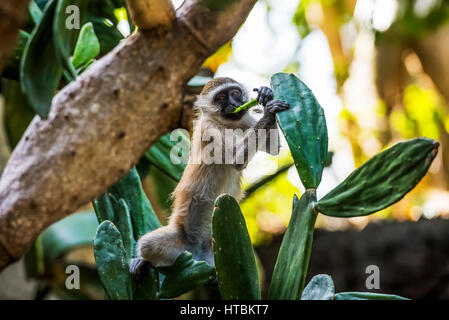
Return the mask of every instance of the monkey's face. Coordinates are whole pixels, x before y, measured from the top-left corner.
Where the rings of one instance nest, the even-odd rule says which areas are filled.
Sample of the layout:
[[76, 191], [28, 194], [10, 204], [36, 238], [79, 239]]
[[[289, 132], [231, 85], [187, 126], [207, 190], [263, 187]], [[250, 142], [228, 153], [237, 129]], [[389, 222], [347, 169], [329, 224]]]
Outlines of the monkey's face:
[[214, 104], [219, 107], [221, 115], [225, 118], [233, 120], [239, 120], [247, 112], [244, 110], [237, 113], [233, 113], [236, 108], [240, 106], [246, 102], [240, 87], [238, 86], [232, 86], [220, 91], [214, 95], [213, 100]]

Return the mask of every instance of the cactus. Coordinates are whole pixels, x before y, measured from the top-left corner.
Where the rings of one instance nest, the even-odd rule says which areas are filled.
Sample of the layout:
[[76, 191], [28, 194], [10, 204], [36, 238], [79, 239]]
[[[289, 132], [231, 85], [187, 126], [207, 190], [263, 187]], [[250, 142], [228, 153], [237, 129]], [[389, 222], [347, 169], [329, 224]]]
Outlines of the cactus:
[[347, 292], [335, 293], [334, 283], [329, 275], [324, 274], [320, 274], [313, 277], [307, 286], [304, 290], [301, 299], [304, 300], [409, 300], [405, 298], [400, 296], [388, 294], [382, 294], [367, 292]]
[[[292, 107], [276, 115], [278, 123], [287, 140], [296, 168], [306, 190], [299, 200], [295, 194], [293, 201], [292, 216], [281, 245], [269, 290], [269, 299], [351, 300], [406, 299], [398, 296], [365, 292], [346, 292], [336, 293], [332, 279], [327, 275], [316, 275], [305, 287], [305, 282], [311, 251], [315, 223], [318, 213], [339, 217], [349, 217], [371, 214], [400, 200], [417, 184], [427, 171], [438, 151], [438, 142], [423, 137], [399, 143], [375, 156], [351, 174], [339, 185], [317, 202], [316, 189], [321, 181], [323, 168], [328, 161], [328, 143], [326, 124], [323, 111], [310, 89], [292, 74], [277, 73], [271, 79], [275, 98], [287, 101]], [[137, 172], [133, 169], [103, 195], [93, 202], [100, 223], [94, 243], [95, 255], [100, 276], [109, 299], [140, 299], [173, 298], [199, 286], [207, 285], [216, 275], [222, 299], [260, 299], [261, 295], [254, 253], [243, 216], [236, 200], [229, 195], [221, 195], [216, 199], [212, 222], [212, 238], [216, 269], [203, 261], [195, 261], [189, 252], [182, 253], [170, 268], [149, 268], [147, 281], [140, 283], [132, 282], [128, 272], [128, 262], [134, 255], [133, 248], [138, 237], [160, 225], [142, 189]], [[154, 165], [158, 164], [161, 170], [175, 180], [180, 176], [181, 170], [173, 171], [169, 165], [163, 166], [164, 159], [169, 159], [170, 142], [167, 135], [146, 157]]]
[[[313, 235], [313, 231], [317, 215], [314, 207], [316, 200], [316, 193], [314, 189], [308, 189], [298, 202], [295, 194], [292, 216], [288, 227], [283, 239], [273, 273], [272, 280], [268, 295], [270, 299], [280, 299], [284, 300], [289, 299], [294, 300], [301, 296], [301, 293], [304, 286], [309, 262]], [[295, 272], [290, 271], [295, 270]]]
[[[135, 168], [134, 168], [104, 194], [94, 201], [94, 206], [99, 223], [94, 241], [94, 253], [100, 278], [106, 293], [106, 297], [110, 299], [151, 299], [176, 297], [197, 287], [209, 283], [215, 276], [215, 268], [202, 261], [195, 261], [190, 253], [186, 252], [180, 256], [172, 267], [158, 270], [148, 266], [146, 278], [142, 281], [136, 281], [131, 278], [129, 272], [129, 261], [136, 256], [134, 248], [139, 237], [147, 232], [157, 228], [160, 224], [153, 210], [149, 201], [143, 191], [139, 177]], [[162, 284], [159, 289], [159, 279]]]
[[279, 126], [285, 136], [301, 180], [306, 189], [313, 188], [317, 188], [321, 180], [322, 172], [327, 159], [328, 138], [326, 122], [323, 110], [310, 89], [305, 84], [292, 74], [278, 73], [271, 77], [271, 84], [275, 99], [284, 100], [290, 104], [290, 109], [276, 114]]
[[308, 284], [304, 289], [303, 294], [302, 292], [301, 300], [330, 300], [334, 297], [335, 291], [334, 284], [330, 276], [324, 274], [320, 274], [313, 277]]
[[94, 252], [98, 273], [103, 284], [107, 295], [111, 299], [132, 299], [132, 283], [130, 275], [128, 271], [129, 269], [128, 259], [119, 230], [115, 227], [113, 223], [109, 221], [103, 221], [98, 227], [94, 242]]
[[253, 249], [247, 229], [246, 224], [237, 201], [230, 195], [224, 194], [217, 198], [213, 215], [213, 221], [212, 225], [213, 235], [213, 243], [215, 262], [219, 287], [223, 299], [232, 300], [257, 300], [261, 298], [258, 277]]
[[173, 266], [169, 268], [163, 268], [168, 270], [166, 276], [161, 286], [158, 296], [161, 298], [174, 298], [199, 286], [203, 286], [212, 281], [215, 277], [215, 268], [204, 261], [198, 261], [194, 260], [191, 253], [184, 251], [176, 260]]
[[377, 155], [372, 158], [352, 173], [341, 183], [318, 202], [317, 208], [322, 214], [339, 217], [350, 217], [367, 215], [383, 209], [400, 200], [418, 183], [425, 174], [437, 153], [439, 142], [425, 138], [417, 138], [401, 142]]

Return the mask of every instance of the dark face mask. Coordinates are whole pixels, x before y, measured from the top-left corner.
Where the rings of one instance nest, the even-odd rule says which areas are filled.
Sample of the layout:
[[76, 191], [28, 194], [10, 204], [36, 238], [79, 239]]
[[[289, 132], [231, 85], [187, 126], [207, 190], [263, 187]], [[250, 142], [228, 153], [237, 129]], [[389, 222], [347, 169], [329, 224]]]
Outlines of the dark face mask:
[[242, 111], [238, 113], [233, 113], [236, 108], [244, 104], [243, 97], [241, 90], [237, 87], [231, 87], [231, 88], [221, 91], [215, 95], [214, 99], [214, 103], [220, 107], [221, 115], [225, 118], [233, 120], [239, 120], [247, 111]]

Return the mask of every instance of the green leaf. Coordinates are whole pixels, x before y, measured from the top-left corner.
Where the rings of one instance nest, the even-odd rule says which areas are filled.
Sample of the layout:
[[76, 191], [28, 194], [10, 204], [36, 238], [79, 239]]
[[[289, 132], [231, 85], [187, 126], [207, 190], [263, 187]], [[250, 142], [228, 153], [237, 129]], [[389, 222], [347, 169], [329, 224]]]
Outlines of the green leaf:
[[33, 243], [24, 256], [25, 273], [27, 278], [35, 278], [44, 276], [45, 272], [45, 265], [43, 249], [42, 242], [42, 238], [38, 237]]
[[237, 202], [231, 195], [223, 194], [216, 199], [212, 225], [213, 235], [213, 242], [216, 272], [220, 290], [223, 299], [228, 300], [256, 300], [261, 299], [260, 289], [257, 268], [253, 249], [244, 218]]
[[114, 218], [113, 222], [117, 228], [120, 232], [123, 242], [124, 247], [127, 254], [128, 260], [129, 262], [133, 258], [134, 254], [134, 250], [135, 240], [133, 232], [133, 228], [129, 211], [127, 203], [124, 199], [116, 200], [112, 197], [112, 203], [114, 210]]
[[98, 223], [95, 216], [91, 210], [86, 212], [79, 212], [71, 215], [53, 224], [43, 232], [41, 236], [45, 262], [50, 262], [71, 250], [74, 248], [81, 246], [90, 246], [94, 237]]
[[107, 192], [93, 201], [93, 206], [99, 223], [101, 223], [106, 220], [114, 221], [114, 210], [109, 196]]
[[94, 242], [94, 254], [97, 266], [98, 273], [102, 283], [109, 298], [115, 300], [125, 300], [132, 299], [132, 284], [129, 272], [129, 266], [125, 250], [119, 230], [115, 227], [113, 223], [109, 221], [103, 221], [98, 227]]
[[215, 277], [215, 268], [204, 261], [200, 261], [194, 260], [190, 252], [185, 251], [177, 258], [173, 266], [169, 267], [164, 280], [160, 289], [159, 296], [161, 298], [172, 298], [177, 297], [197, 287], [205, 285]]
[[139, 239], [144, 234], [161, 226], [159, 221], [150, 203], [143, 190], [140, 178], [134, 166], [133, 168], [114, 185], [107, 191], [117, 199], [124, 199], [128, 207], [130, 213], [133, 226], [133, 231], [136, 239]]
[[100, 43], [100, 55], [104, 55], [113, 49], [123, 38], [123, 36], [117, 28], [113, 25], [108, 25], [103, 17], [99, 17], [88, 13], [86, 20], [92, 22], [95, 33]]
[[177, 185], [177, 182], [168, 176], [163, 172], [156, 167], [151, 165], [149, 174], [151, 178], [155, 182], [154, 185], [156, 199], [160, 207], [164, 209], [168, 212], [171, 212], [172, 208], [173, 201], [172, 194], [175, 189]]
[[75, 28], [69, 29], [66, 24], [69, 16], [65, 9], [69, 6], [74, 5], [78, 7], [80, 15], [79, 16], [80, 20], [82, 20], [88, 4], [88, 0], [58, 0], [55, 13], [55, 16], [53, 20], [53, 39], [54, 45], [57, 55], [61, 62], [71, 74], [73, 78], [76, 78], [77, 73], [72, 64], [70, 58], [74, 49], [76, 40], [81, 31]]
[[25, 48], [21, 62], [20, 79], [22, 90], [26, 96], [31, 107], [43, 118], [47, 117], [50, 109], [52, 99], [59, 85], [63, 70], [62, 65], [58, 62], [52, 38], [52, 26], [53, 18], [57, 1], [53, 0], [47, 3], [43, 16], [39, 23], [32, 32]]
[[72, 61], [74, 67], [79, 68], [93, 59], [99, 54], [100, 50], [100, 44], [98, 39], [93, 29], [93, 25], [90, 21], [89, 23], [84, 24], [80, 32], [75, 48]]
[[298, 173], [305, 188], [317, 188], [321, 180], [323, 168], [327, 158], [328, 146], [328, 137], [325, 117], [324, 112], [310, 89], [300, 80], [292, 74], [278, 73], [271, 77], [271, 86], [273, 90], [275, 99], [282, 100], [290, 104], [290, 109], [276, 114], [279, 126], [285, 136], [297, 169]]
[[41, 9], [36, 3], [35, 1], [30, 1], [29, 7], [29, 11], [31, 18], [35, 24], [39, 24], [40, 20], [42, 19], [43, 13]]
[[116, 24], [119, 22], [116, 17], [114, 13], [114, 10], [121, 7], [126, 6], [125, 1], [102, 0], [90, 0], [89, 3], [88, 9], [89, 13], [90, 13], [98, 17], [103, 17], [109, 20], [113, 23]]
[[387, 294], [380, 294], [368, 292], [341, 292], [343, 293], [338, 293], [334, 295], [334, 300], [411, 300], [397, 295]]
[[145, 156], [149, 162], [167, 175], [175, 181], [179, 182], [186, 166], [186, 162], [181, 161], [177, 164], [173, 163], [170, 158], [171, 152], [178, 152], [177, 155], [183, 159], [187, 160], [189, 155], [181, 153], [184, 151], [187, 152], [190, 148], [190, 142], [187, 136], [180, 131], [176, 131], [173, 136], [173, 140], [171, 139], [172, 133], [170, 132], [165, 134], [154, 144], [151, 147], [145, 154]]
[[314, 189], [308, 189], [302, 196], [298, 202], [295, 194], [293, 202], [293, 212], [287, 229], [281, 244], [278, 256], [273, 273], [271, 284], [268, 295], [269, 299], [290, 300], [295, 300], [300, 298], [304, 287], [309, 263], [315, 223], [317, 215], [314, 208], [316, 201], [316, 193]]
[[3, 88], [3, 92], [5, 99], [5, 105], [4, 124], [9, 144], [12, 149], [16, 146], [35, 114], [29, 106], [26, 98], [21, 91], [20, 85], [18, 82], [11, 80], [5, 80], [2, 82]]
[[147, 269], [146, 273], [146, 277], [138, 281], [133, 280], [133, 299], [138, 300], [153, 300], [157, 298], [157, 296], [159, 285], [158, 276], [158, 272], [148, 264], [146, 267]]
[[400, 200], [417, 184], [426, 173], [438, 151], [439, 142], [425, 138], [415, 138], [398, 144], [376, 155], [352, 173], [340, 184], [319, 201], [317, 205], [318, 211], [326, 215], [340, 217], [364, 216], [381, 210]]
[[330, 300], [333, 298], [335, 291], [334, 284], [331, 277], [325, 274], [320, 274], [313, 277], [306, 287], [305, 287], [300, 300]]

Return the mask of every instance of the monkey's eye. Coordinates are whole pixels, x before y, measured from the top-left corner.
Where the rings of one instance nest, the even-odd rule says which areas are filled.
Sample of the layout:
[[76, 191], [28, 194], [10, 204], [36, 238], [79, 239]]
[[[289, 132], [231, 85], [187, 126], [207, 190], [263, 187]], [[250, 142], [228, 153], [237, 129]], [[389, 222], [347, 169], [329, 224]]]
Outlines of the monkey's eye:
[[240, 98], [241, 96], [241, 92], [239, 90], [235, 89], [231, 91], [231, 94], [233, 98]]
[[225, 102], [226, 98], [226, 95], [223, 93], [219, 93], [221, 94], [216, 95], [215, 100], [216, 102], [221, 103]]

